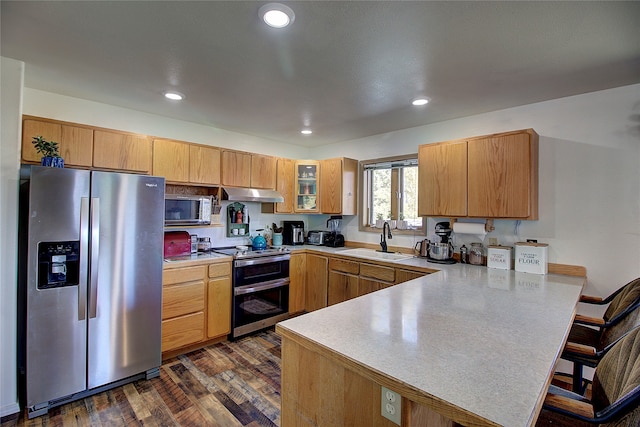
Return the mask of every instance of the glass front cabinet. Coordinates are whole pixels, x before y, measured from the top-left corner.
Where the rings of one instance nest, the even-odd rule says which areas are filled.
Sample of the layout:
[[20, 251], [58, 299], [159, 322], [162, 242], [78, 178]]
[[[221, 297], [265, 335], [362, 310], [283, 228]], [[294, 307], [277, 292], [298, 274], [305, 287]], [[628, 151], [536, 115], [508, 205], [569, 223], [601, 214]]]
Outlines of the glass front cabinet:
[[309, 213], [319, 213], [320, 211], [318, 204], [319, 200], [318, 195], [318, 188], [320, 169], [319, 161], [296, 161], [295, 166], [295, 198], [296, 202], [294, 208], [294, 212]]

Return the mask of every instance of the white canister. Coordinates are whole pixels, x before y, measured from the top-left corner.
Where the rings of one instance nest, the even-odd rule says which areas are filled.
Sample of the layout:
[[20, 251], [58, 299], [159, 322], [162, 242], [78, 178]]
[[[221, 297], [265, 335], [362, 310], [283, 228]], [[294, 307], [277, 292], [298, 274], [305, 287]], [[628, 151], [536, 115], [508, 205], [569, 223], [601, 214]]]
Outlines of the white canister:
[[507, 246], [489, 245], [487, 251], [487, 267], [490, 268], [509, 270], [511, 269], [512, 252], [512, 248]]
[[529, 242], [519, 242], [515, 244], [515, 271], [539, 274], [547, 274], [548, 270], [548, 264], [547, 260], [548, 252], [548, 244]]

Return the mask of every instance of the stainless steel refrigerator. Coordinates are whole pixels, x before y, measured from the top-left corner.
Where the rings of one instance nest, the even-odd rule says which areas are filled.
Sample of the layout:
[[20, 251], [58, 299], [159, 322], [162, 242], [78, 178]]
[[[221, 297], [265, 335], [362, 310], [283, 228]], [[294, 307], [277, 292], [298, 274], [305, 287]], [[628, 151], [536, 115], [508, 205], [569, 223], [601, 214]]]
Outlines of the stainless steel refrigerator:
[[140, 175], [33, 166], [24, 168], [21, 195], [19, 294], [20, 332], [19, 358], [24, 402], [30, 418], [44, 414], [51, 408], [137, 379], [158, 376], [161, 363], [161, 316], [164, 208], [164, 178]]

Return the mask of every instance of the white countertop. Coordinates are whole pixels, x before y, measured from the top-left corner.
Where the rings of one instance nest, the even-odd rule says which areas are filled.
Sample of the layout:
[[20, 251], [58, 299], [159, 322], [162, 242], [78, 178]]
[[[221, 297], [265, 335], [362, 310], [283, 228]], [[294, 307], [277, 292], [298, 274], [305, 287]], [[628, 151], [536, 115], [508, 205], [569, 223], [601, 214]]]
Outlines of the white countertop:
[[556, 275], [537, 275], [462, 264], [449, 265], [433, 264], [416, 258], [397, 262], [396, 265], [415, 265], [437, 269], [441, 271], [279, 323], [279, 327], [300, 335], [404, 384], [503, 426], [513, 427], [530, 425], [536, 415], [536, 408], [546, 392], [546, 386], [571, 325], [577, 303], [585, 282], [585, 278]]

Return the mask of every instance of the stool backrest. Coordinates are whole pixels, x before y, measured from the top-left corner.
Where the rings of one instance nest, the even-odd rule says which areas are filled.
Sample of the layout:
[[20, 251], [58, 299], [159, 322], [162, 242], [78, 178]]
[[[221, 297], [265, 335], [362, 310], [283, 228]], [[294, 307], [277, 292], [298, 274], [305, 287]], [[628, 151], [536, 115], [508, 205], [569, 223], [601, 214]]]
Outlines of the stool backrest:
[[611, 321], [616, 317], [624, 315], [624, 313], [630, 310], [635, 306], [640, 305], [640, 277], [626, 284], [620, 291], [619, 290], [608, 306], [603, 316], [604, 320]]
[[[592, 400], [597, 417], [610, 415], [615, 419], [605, 426], [616, 427], [640, 426], [640, 328], [636, 328], [619, 341], [601, 360], [596, 368], [593, 381]], [[619, 415], [624, 414], [620, 419], [615, 420]]]

